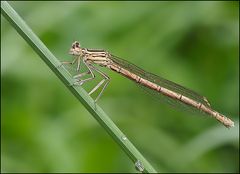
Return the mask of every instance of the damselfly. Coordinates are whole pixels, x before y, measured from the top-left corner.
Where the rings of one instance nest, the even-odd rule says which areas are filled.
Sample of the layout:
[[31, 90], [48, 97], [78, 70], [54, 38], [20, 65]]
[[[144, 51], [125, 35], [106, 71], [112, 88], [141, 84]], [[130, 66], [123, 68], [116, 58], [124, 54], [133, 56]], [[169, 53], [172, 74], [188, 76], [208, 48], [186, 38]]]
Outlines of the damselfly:
[[[61, 62], [64, 64], [77, 64], [76, 71], [79, 72], [81, 63], [82, 61], [88, 70], [85, 72], [79, 73], [74, 76], [75, 81], [73, 85], [81, 85], [88, 81], [94, 80], [95, 76], [95, 72], [99, 73], [103, 78], [89, 93], [89, 95], [95, 92], [98, 88], [102, 86], [102, 89], [96, 98], [95, 102], [98, 100], [109, 83], [110, 79], [105, 73], [100, 70], [94, 65], [98, 65], [107, 68], [116, 72], [130, 79], [138, 84], [147, 90], [152, 94], [166, 99], [172, 103], [176, 105], [180, 105], [206, 114], [215, 118], [225, 126], [229, 128], [234, 126], [234, 122], [230, 119], [226, 117], [218, 112], [212, 109], [206, 97], [202, 96], [191, 90], [181, 86], [175, 83], [153, 74], [147, 72], [131, 63], [127, 62], [127, 61], [117, 57], [104, 50], [96, 49], [92, 49], [82, 48], [79, 42], [75, 41], [70, 49], [69, 54], [73, 55], [74, 57], [73, 61], [69, 62]], [[83, 79], [82, 77], [86, 76], [89, 73], [90, 77]]]

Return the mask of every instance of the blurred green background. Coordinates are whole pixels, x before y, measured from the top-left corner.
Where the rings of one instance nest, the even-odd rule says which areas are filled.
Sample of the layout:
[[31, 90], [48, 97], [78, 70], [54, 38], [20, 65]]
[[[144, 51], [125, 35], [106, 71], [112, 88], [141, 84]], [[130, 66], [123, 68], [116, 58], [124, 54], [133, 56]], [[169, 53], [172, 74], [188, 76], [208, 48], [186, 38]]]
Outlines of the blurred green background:
[[[194, 90], [208, 98], [213, 108], [235, 120], [235, 127], [228, 130], [214, 119], [183, 111], [174, 108], [149, 96], [129, 80], [113, 72], [105, 70], [111, 78], [110, 84], [98, 103], [153, 166], [158, 172], [239, 172], [239, 61], [239, 2], [234, 2], [9, 2], [13, 7], [54, 54], [61, 60], [72, 60], [68, 52], [73, 41], [80, 40], [82, 47], [95, 48], [102, 48], [139, 66], [146, 70]], [[1, 172], [135, 172], [134, 165], [120, 148], [51, 71], [39, 57], [1, 15]]]

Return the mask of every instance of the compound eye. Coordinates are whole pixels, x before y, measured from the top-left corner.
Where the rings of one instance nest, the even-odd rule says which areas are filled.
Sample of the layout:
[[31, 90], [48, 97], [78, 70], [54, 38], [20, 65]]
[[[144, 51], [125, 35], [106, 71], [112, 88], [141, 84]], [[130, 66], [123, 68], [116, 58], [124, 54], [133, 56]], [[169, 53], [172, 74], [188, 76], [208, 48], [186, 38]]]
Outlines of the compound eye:
[[76, 47], [80, 47], [80, 43], [76, 41], [75, 44]]
[[79, 48], [80, 48], [80, 43], [78, 41], [74, 41], [76, 42], [73, 42], [72, 47], [72, 49]]
[[73, 50], [76, 46], [76, 43], [74, 42], [72, 45]]

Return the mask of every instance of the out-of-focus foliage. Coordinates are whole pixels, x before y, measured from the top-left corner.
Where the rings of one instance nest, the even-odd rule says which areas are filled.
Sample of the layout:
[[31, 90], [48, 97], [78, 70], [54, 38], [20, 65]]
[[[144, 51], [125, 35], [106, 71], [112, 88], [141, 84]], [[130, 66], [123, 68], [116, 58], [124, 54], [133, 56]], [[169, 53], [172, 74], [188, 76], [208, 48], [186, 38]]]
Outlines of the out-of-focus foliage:
[[[209, 98], [213, 108], [227, 115], [235, 121], [236, 126], [229, 130], [211, 118], [176, 109], [150, 97], [146, 94], [133, 83], [118, 74], [105, 70], [111, 78], [111, 83], [100, 100], [99, 104], [155, 168], [161, 172], [239, 172], [239, 135], [238, 131], [239, 95], [239, 2], [233, 2], [9, 2], [48, 47], [60, 60], [71, 60], [68, 50], [74, 40], [80, 40], [82, 47], [97, 48], [102, 48], [139, 66], [146, 70], [154, 73], [192, 89]], [[44, 63], [2, 16], [1, 19], [1, 146], [1, 172], [135, 172], [134, 166], [127, 156], [97, 123], [86, 110], [55, 76]]]

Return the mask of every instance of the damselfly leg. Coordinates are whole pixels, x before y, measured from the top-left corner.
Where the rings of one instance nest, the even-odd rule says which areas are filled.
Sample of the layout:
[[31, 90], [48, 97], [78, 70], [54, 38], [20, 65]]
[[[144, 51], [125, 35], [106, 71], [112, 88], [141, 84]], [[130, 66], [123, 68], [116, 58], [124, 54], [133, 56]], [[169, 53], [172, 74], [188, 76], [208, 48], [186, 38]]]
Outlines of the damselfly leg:
[[[89, 92], [89, 96], [90, 95], [96, 91], [103, 83], [104, 85], [102, 89], [99, 94], [95, 100], [96, 103], [97, 101], [101, 96], [103, 92], [106, 88], [110, 81], [110, 77], [108, 76], [104, 73], [95, 67], [91, 65], [89, 65], [89, 66], [100, 74], [105, 79], [103, 79]], [[105, 81], [105, 85], [104, 83]]]
[[[71, 64], [72, 65], [76, 62], [77, 58], [79, 61], [79, 57], [76, 57], [72, 60], [74, 61], [63, 61], [62, 60], [61, 65], [67, 64]], [[80, 68], [80, 64], [79, 62], [79, 66]], [[79, 70], [79, 69], [78, 68], [78, 70]]]
[[[103, 85], [103, 87], [100, 92], [97, 96], [95, 100], [94, 100], [96, 104], [97, 101], [101, 96], [103, 92], [106, 88], [110, 81], [110, 78], [104, 73], [94, 66], [90, 64], [89, 64], [85, 61], [79, 57], [77, 57], [72, 61], [68, 61], [60, 62], [64, 65], [72, 65], [76, 63], [77, 61], [77, 67], [73, 68], [76, 70], [74, 71], [80, 74], [78, 74], [73, 76], [73, 77], [76, 81], [72, 84], [70, 85], [80, 86], [84, 84], [85, 82], [93, 80], [96, 77], [94, 73], [95, 72], [99, 73], [103, 78], [88, 94], [90, 95], [92, 94]], [[86, 72], [83, 72], [79, 73], [79, 72], [81, 68], [81, 60], [82, 60], [84, 65], [86, 66], [87, 70]], [[91, 77], [84, 79], [83, 78], [90, 73]]]
[[[77, 80], [76, 81], [76, 83], [75, 81], [73, 85], [81, 85], [87, 81], [93, 80], [95, 77], [95, 73], [94, 75], [93, 71], [89, 65], [83, 60], [83, 62], [87, 68], [89, 70], [86, 72], [84, 72], [74, 76], [72, 77]], [[91, 77], [87, 78], [82, 80], [82, 77], [88, 74], [91, 74]]]
[[89, 74], [89, 72], [91, 73], [92, 77], [85, 79], [84, 80], [78, 79], [79, 81], [76, 82], [72, 85], [81, 85], [87, 81], [90, 81], [94, 79], [95, 77], [94, 71], [99, 73], [103, 78], [88, 94], [90, 95], [92, 94], [100, 87], [104, 84], [103, 88], [102, 89], [94, 101], [95, 101], [96, 104], [97, 101], [101, 96], [103, 92], [106, 88], [110, 81], [110, 78], [104, 73], [97, 68], [93, 66], [90, 64], [88, 64], [84, 61], [83, 61], [86, 66], [87, 67], [89, 71], [87, 72], [82, 73], [75, 76], [73, 77], [76, 78], [83, 77], [85, 75]]

